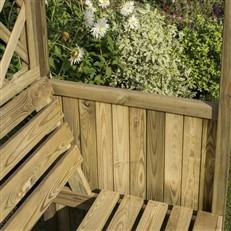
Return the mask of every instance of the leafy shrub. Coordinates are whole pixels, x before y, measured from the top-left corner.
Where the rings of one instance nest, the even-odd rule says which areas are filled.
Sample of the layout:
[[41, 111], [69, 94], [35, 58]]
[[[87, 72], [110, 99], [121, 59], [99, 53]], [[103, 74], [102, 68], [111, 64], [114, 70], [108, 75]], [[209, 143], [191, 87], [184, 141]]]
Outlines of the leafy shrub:
[[182, 57], [182, 61], [188, 65], [192, 71], [191, 72], [191, 76], [193, 79], [195, 84], [194, 91], [197, 92], [196, 97], [201, 99], [208, 100], [217, 100], [219, 95], [219, 84], [221, 64], [221, 55], [222, 35], [222, 31], [223, 27], [222, 22], [218, 23], [216, 19], [209, 18], [205, 19], [202, 15], [198, 15], [195, 21], [191, 27], [188, 26], [183, 28], [182, 31], [184, 34], [184, 39], [182, 40], [184, 49], [184, 53]]
[[123, 72], [119, 71], [115, 74], [111, 80], [111, 86], [121, 86], [127, 88], [143, 90], [161, 94], [188, 97], [192, 97], [193, 93], [189, 90], [194, 86], [192, 80], [190, 77], [190, 70], [182, 61], [180, 57], [183, 51], [182, 43], [183, 37], [182, 33], [178, 33], [177, 28], [173, 25], [167, 25], [165, 22], [165, 17], [160, 14], [157, 9], [153, 10], [147, 4], [145, 9], [138, 9], [136, 15], [140, 22], [140, 26], [135, 30], [124, 29], [124, 31], [120, 31], [116, 40], [118, 46], [121, 51], [123, 62], [124, 60], [125, 67]]

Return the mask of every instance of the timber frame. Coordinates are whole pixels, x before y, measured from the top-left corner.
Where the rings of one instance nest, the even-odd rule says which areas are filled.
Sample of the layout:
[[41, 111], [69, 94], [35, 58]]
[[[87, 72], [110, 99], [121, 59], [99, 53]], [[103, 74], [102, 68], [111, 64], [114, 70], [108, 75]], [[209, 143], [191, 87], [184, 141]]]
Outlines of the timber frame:
[[[231, 1], [225, 0], [225, 12], [220, 93], [219, 103], [209, 102], [143, 93], [48, 79], [50, 75], [49, 70], [45, 2], [36, 0], [16, 0], [13, 4], [18, 10], [18, 16], [11, 31], [0, 21], [0, 42], [6, 46], [0, 62], [0, 135], [1, 139], [0, 156], [1, 203], [0, 212], [0, 230], [30, 230], [44, 212], [46, 221], [58, 215], [59, 221], [59, 230], [70, 231], [71, 207], [89, 211], [78, 229], [110, 228], [115, 229], [120, 222], [120, 213], [128, 213], [128, 223], [124, 223], [126, 231], [133, 227], [144, 229], [146, 224], [167, 230], [183, 228], [191, 230], [210, 228], [214, 230], [221, 230], [225, 214], [228, 182], [229, 162], [231, 145]], [[21, 70], [8, 79], [7, 71], [15, 52], [21, 60]], [[5, 0], [0, 0], [0, 13], [4, 8]], [[58, 230], [53, 222], [49, 230]], [[99, 188], [98, 194], [91, 191]], [[107, 215], [100, 213], [107, 210]], [[31, 216], [27, 216], [29, 209]], [[30, 210], [33, 203], [34, 209]]]

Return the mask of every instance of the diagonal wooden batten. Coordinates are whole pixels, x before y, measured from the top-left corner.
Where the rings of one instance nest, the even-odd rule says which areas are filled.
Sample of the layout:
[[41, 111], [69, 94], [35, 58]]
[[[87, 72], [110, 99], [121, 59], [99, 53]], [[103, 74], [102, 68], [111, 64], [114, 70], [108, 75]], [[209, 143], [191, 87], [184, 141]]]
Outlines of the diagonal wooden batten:
[[0, 106], [1, 106], [16, 95], [35, 81], [40, 78], [39, 73], [39, 68], [37, 65], [36, 67], [28, 71], [27, 72], [28, 68], [25, 68], [13, 75], [12, 80], [5, 86], [1, 89], [0, 90]]
[[[15, 51], [23, 60], [24, 61], [28, 64], [29, 61], [27, 52], [27, 48], [19, 41], [18, 41], [16, 46]], [[0, 29], [1, 33], [0, 34], [0, 38], [7, 44], [9, 42], [11, 35], [11, 33], [5, 26], [1, 21], [0, 24]]]
[[2, 88], [3, 82], [9, 66], [11, 60], [15, 50], [19, 38], [25, 23], [26, 18], [25, 13], [25, 4], [23, 4], [17, 19], [14, 27], [10, 38], [5, 51], [3, 55], [2, 59], [0, 62], [0, 88]]
[[0, 195], [2, 199], [0, 206], [0, 221], [2, 221], [14, 208], [18, 203], [27, 193], [37, 181], [52, 164], [60, 155], [70, 148], [73, 137], [70, 129], [66, 123], [65, 123], [52, 133], [39, 147], [27, 160], [24, 165], [20, 166], [16, 171], [1, 187], [0, 191]]
[[33, 192], [22, 205], [15, 213], [6, 223], [1, 230], [3, 231], [14, 230], [31, 230], [37, 221], [47, 209], [53, 200], [58, 194], [61, 190], [67, 181], [70, 176], [71, 176], [78, 166], [80, 166], [82, 162], [82, 158], [78, 149], [77, 146], [72, 146], [68, 152], [64, 154], [62, 158], [47, 175]]
[[16, 97], [7, 104], [0, 108], [0, 113], [1, 117], [0, 124], [0, 138], [4, 137], [8, 132], [9, 132], [21, 122], [34, 111], [38, 111], [45, 106], [50, 102], [52, 97], [53, 91], [47, 78], [43, 78], [38, 81], [32, 84], [31, 86]]
[[1, 12], [5, 2], [5, 0], [0, 0], [0, 12]]
[[21, 161], [30, 150], [44, 137], [56, 128], [63, 117], [60, 107], [58, 105], [57, 101], [54, 101], [44, 109], [30, 121], [9, 140], [5, 144], [0, 147], [0, 167], [1, 165], [0, 180], [1, 180], [12, 170], [17, 163]]

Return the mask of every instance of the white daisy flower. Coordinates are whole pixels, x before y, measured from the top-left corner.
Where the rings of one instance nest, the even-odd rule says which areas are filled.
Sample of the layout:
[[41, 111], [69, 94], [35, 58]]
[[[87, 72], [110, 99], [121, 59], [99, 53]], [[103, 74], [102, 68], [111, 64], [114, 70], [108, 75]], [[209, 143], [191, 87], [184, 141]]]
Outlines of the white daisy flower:
[[71, 62], [71, 66], [72, 65], [76, 63], [80, 63], [81, 62], [84, 55], [84, 50], [81, 48], [76, 44], [76, 47], [72, 50], [71, 57], [70, 56], [69, 61]]
[[94, 7], [92, 2], [90, 0], [86, 0], [84, 4], [85, 5], [87, 9], [89, 9], [93, 12], [95, 13], [97, 11], [95, 7]]
[[110, 1], [108, 0], [99, 0], [99, 6], [103, 7], [101, 8], [106, 8], [110, 5]]
[[104, 36], [109, 28], [109, 24], [107, 24], [107, 20], [105, 18], [101, 18], [103, 19], [100, 19], [96, 22], [91, 30], [92, 36], [98, 39], [99, 38], [105, 37]]
[[132, 1], [128, 1], [130, 2], [126, 2], [121, 8], [121, 11], [120, 11], [122, 15], [127, 16], [133, 12], [134, 8], [134, 2]]
[[86, 0], [84, 4], [86, 7], [87, 9], [88, 7], [88, 9], [93, 7], [93, 3], [89, 0]]
[[91, 28], [93, 27], [95, 21], [95, 17], [94, 12], [91, 7], [90, 9], [86, 10], [83, 14], [83, 18], [85, 26]]
[[132, 16], [128, 18], [128, 27], [131, 29], [137, 29], [139, 24], [139, 22], [137, 18], [133, 15]]

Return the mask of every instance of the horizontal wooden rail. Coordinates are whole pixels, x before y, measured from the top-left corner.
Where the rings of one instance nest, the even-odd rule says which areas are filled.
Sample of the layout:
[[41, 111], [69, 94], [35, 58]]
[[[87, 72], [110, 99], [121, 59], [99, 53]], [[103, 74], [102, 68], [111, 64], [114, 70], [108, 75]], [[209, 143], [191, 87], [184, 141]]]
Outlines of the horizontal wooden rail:
[[67, 81], [57, 80], [52, 80], [52, 85], [54, 89], [56, 95], [61, 96], [95, 101], [114, 104], [146, 109], [177, 114], [190, 116], [208, 119], [212, 119], [216, 120], [218, 113], [218, 104], [211, 102], [205, 102], [197, 100], [181, 98], [177, 97], [160, 95], [137, 91], [101, 86], [92, 85], [86, 84]]

